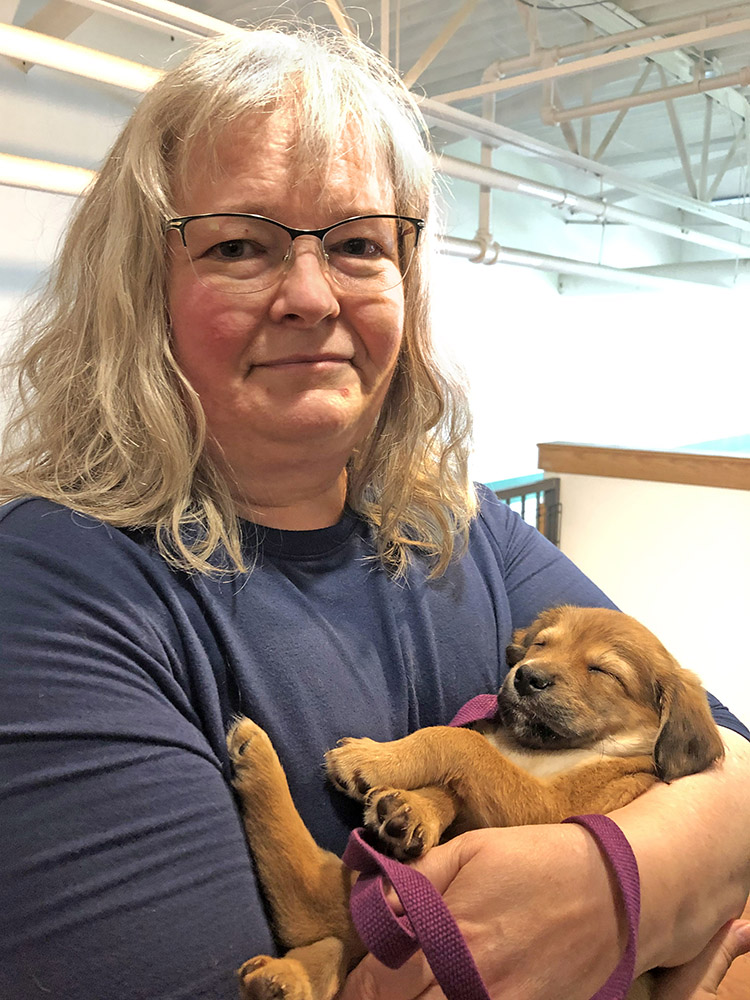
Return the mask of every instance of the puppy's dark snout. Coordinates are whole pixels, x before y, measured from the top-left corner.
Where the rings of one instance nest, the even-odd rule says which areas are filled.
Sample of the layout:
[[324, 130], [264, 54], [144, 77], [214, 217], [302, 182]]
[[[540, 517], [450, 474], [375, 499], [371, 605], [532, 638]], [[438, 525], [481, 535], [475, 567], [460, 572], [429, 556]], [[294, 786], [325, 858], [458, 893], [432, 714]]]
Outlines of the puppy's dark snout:
[[554, 685], [555, 681], [554, 677], [546, 671], [540, 668], [529, 665], [521, 664], [517, 669], [514, 681], [514, 686], [517, 692], [520, 696], [525, 697], [535, 694]]

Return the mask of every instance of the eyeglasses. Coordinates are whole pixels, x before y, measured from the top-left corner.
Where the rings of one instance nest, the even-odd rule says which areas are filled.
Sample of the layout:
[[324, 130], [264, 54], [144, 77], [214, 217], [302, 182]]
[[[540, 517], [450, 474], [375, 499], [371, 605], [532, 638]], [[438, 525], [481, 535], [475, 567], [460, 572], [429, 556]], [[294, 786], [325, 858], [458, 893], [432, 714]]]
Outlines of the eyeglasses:
[[264, 290], [279, 282], [294, 261], [294, 242], [300, 237], [313, 237], [320, 242], [320, 254], [325, 270], [342, 289], [355, 292], [387, 291], [401, 283], [411, 264], [420, 234], [425, 225], [424, 220], [393, 215], [367, 215], [350, 218], [318, 230], [294, 229], [264, 217], [250, 214], [227, 213], [201, 215], [170, 219], [165, 224], [165, 232], [177, 231], [198, 280], [203, 284], [230, 293], [250, 293]]

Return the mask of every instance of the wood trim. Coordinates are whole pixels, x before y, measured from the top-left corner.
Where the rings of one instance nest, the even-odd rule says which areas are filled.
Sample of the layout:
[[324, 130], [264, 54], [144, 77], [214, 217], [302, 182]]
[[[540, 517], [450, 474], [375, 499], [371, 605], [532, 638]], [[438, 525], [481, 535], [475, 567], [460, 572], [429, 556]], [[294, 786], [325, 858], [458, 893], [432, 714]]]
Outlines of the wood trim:
[[750, 490], [750, 457], [722, 454], [658, 451], [598, 446], [560, 442], [539, 443], [539, 467], [547, 474], [566, 473], [737, 489]]

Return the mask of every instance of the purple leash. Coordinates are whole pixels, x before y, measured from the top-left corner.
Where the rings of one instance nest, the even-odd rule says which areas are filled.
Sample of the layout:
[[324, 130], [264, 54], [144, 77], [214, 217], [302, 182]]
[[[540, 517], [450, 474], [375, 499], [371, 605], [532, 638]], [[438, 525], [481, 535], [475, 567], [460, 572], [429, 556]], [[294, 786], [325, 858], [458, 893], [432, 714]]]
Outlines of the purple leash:
[[[397, 968], [421, 948], [447, 1000], [490, 1000], [489, 994], [461, 932], [442, 898], [426, 877], [412, 868], [382, 854], [367, 843], [360, 828], [352, 832], [342, 860], [348, 867], [361, 873], [351, 890], [350, 907], [352, 919], [363, 944], [377, 959], [390, 968]], [[602, 815], [573, 816], [563, 821], [583, 825], [594, 837], [613, 868], [625, 903], [628, 926], [628, 940], [625, 953], [607, 982], [597, 991], [592, 1000], [622, 1000], [633, 980], [640, 909], [640, 884], [636, 859], [624, 834], [612, 820]], [[450, 724], [456, 726], [493, 717], [497, 702], [495, 695], [479, 695], [462, 707]], [[403, 916], [396, 916], [384, 896], [383, 877], [390, 882], [404, 909]]]

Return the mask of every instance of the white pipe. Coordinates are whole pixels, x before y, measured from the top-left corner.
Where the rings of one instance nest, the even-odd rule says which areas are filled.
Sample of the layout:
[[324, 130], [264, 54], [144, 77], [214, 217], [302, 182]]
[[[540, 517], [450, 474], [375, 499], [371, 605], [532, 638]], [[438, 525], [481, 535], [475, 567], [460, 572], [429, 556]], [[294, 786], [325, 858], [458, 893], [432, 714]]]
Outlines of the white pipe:
[[750, 246], [712, 236], [601, 201], [581, 196], [557, 187], [542, 184], [508, 173], [446, 156], [435, 158], [442, 173], [455, 178], [507, 191], [526, 195], [571, 212], [592, 215], [601, 222], [611, 221], [627, 223], [674, 238], [702, 245], [733, 256], [750, 257]]
[[675, 279], [634, 272], [576, 260], [503, 247], [494, 242], [487, 251], [488, 259], [482, 259], [486, 249], [480, 241], [445, 236], [439, 239], [438, 248], [441, 253], [491, 265], [502, 264], [525, 267], [548, 272], [589, 277], [631, 286], [664, 290], [669, 289], [673, 290], [685, 287], [688, 283]]
[[750, 232], [750, 220], [739, 219], [689, 198], [649, 182], [636, 179], [613, 168], [521, 133], [495, 122], [489, 122], [479, 117], [427, 98], [420, 98], [419, 102], [428, 123], [441, 126], [457, 134], [497, 145], [507, 144], [537, 157], [580, 170], [604, 182], [634, 194], [640, 195], [677, 209], [712, 220], [728, 227]]
[[0, 23], [0, 54], [15, 59], [44, 66], [93, 80], [121, 87], [130, 91], [142, 93], [149, 89], [163, 75], [162, 71], [94, 50], [69, 42], [12, 25]]

